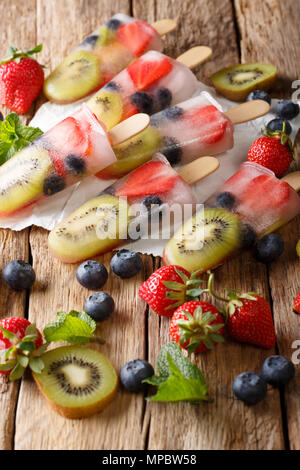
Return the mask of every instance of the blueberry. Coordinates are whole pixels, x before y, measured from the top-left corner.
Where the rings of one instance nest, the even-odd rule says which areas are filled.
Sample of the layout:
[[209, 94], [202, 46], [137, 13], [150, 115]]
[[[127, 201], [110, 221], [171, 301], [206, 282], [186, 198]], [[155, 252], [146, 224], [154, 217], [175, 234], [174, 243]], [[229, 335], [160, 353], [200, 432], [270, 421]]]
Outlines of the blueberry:
[[143, 265], [142, 260], [139, 254], [135, 252], [130, 250], [122, 249], [112, 257], [110, 264], [112, 271], [118, 276], [122, 278], [129, 278], [137, 274], [141, 270]]
[[232, 209], [234, 206], [236, 202], [235, 196], [232, 193], [228, 192], [222, 192], [218, 194], [216, 198], [216, 204], [219, 208], [220, 207], [228, 209]]
[[130, 361], [123, 366], [120, 373], [120, 379], [123, 386], [128, 390], [132, 392], [136, 392], [145, 391], [147, 384], [142, 383], [145, 379], [150, 377], [154, 374], [154, 370], [152, 366], [146, 360], [140, 359], [135, 359], [137, 360]]
[[108, 194], [109, 195], [113, 195], [115, 194], [115, 190], [113, 186], [114, 185], [110, 186], [109, 186], [104, 190], [100, 193], [100, 195], [104, 195]]
[[98, 35], [91, 35], [89, 36], [83, 40], [81, 44], [82, 46], [89, 45], [93, 48], [96, 43], [99, 37]]
[[172, 107], [165, 109], [167, 110], [162, 111], [162, 114], [164, 118], [172, 120], [176, 120], [180, 118], [183, 114], [184, 110], [178, 106], [174, 106]]
[[14, 260], [7, 264], [4, 268], [2, 274], [4, 280], [12, 289], [17, 290], [23, 290], [31, 288], [34, 283], [36, 278], [35, 273], [31, 265], [22, 260]]
[[279, 355], [274, 355], [267, 358], [264, 362], [262, 368], [262, 376], [265, 381], [270, 384], [278, 387], [286, 384], [294, 377], [295, 373], [295, 368], [291, 361], [284, 357]]
[[76, 277], [79, 283], [83, 286], [89, 289], [94, 290], [100, 289], [106, 282], [108, 278], [108, 274], [107, 270], [104, 265], [96, 261], [89, 260], [82, 263], [78, 268], [76, 272]]
[[[151, 213], [153, 206], [161, 206], [163, 203], [161, 199], [157, 196], [147, 196], [147, 197], [143, 199], [142, 204], [147, 210], [147, 211]], [[157, 209], [157, 207], [154, 208]]]
[[108, 21], [107, 20], [106, 26], [110, 29], [114, 31], [115, 31], [120, 27], [121, 23], [122, 22], [117, 19], [115, 19], [113, 18]]
[[280, 100], [276, 105], [275, 111], [277, 116], [282, 119], [291, 119], [295, 117], [299, 114], [299, 105], [291, 100]]
[[50, 196], [61, 191], [66, 188], [66, 184], [65, 179], [61, 176], [57, 174], [52, 174], [46, 178], [44, 182], [43, 191], [45, 195]]
[[171, 165], [175, 165], [175, 164], [179, 163], [182, 157], [182, 149], [180, 146], [180, 144], [175, 138], [171, 137], [164, 137], [163, 142], [163, 148], [161, 149], [161, 153], [163, 153]]
[[274, 132], [275, 131], [282, 131], [283, 129], [283, 125], [285, 122], [285, 133], [288, 135], [290, 135], [292, 131], [292, 128], [289, 122], [290, 121], [288, 121], [281, 119], [277, 118], [279, 119], [274, 119], [270, 121], [267, 125], [267, 127], [270, 131]]
[[113, 298], [108, 294], [104, 292], [97, 292], [88, 297], [84, 305], [84, 311], [89, 315], [97, 322], [105, 320], [111, 316], [114, 310], [115, 304]]
[[267, 385], [263, 378], [258, 375], [258, 374], [250, 372], [243, 372], [237, 376], [234, 380], [232, 388], [233, 388], [233, 391], [237, 398], [245, 402], [246, 404], [253, 405], [257, 403], [262, 400], [265, 396], [267, 391]]
[[242, 248], [244, 249], [248, 249], [252, 247], [255, 243], [257, 239], [257, 234], [256, 232], [250, 224], [245, 223], [242, 228]]
[[263, 100], [270, 104], [271, 104], [271, 98], [269, 94], [262, 90], [255, 90], [251, 92], [249, 92], [251, 93], [247, 96], [246, 101], [257, 100]]
[[0, 111], [0, 121], [3, 121], [4, 120], [3, 115]]
[[110, 90], [118, 92], [120, 89], [119, 85], [115, 82], [113, 81], [111, 81], [107, 83], [104, 88]]
[[131, 96], [131, 101], [135, 106], [137, 108], [138, 112], [142, 112], [147, 114], [151, 114], [153, 110], [153, 100], [149, 94], [145, 92], [137, 92], [132, 95]]
[[156, 111], [159, 111], [170, 106], [172, 99], [172, 94], [170, 90], [168, 88], [164, 87], [158, 87], [155, 92], [154, 94], [154, 98]]
[[66, 170], [76, 176], [79, 176], [84, 174], [86, 170], [86, 164], [84, 160], [84, 159], [77, 155], [73, 154], [69, 154], [65, 159], [65, 166]]
[[282, 253], [284, 249], [284, 243], [281, 237], [277, 234], [270, 234], [266, 235], [259, 240], [255, 248], [254, 257], [259, 261], [265, 263], [269, 263], [276, 260]]

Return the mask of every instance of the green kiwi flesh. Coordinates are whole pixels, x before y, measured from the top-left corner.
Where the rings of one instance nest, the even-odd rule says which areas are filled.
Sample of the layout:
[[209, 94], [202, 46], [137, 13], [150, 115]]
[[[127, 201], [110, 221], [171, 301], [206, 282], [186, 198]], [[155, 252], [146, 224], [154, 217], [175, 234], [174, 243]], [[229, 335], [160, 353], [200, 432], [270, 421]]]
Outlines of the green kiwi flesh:
[[277, 70], [275, 66], [271, 64], [259, 63], [248, 63], [244, 64], [240, 64], [225, 68], [213, 74], [211, 78], [213, 85], [220, 94], [233, 101], [244, 101], [250, 92], [256, 89], [267, 91], [271, 88], [276, 78]]
[[4, 164], [0, 168], [0, 216], [8, 214], [17, 210], [30, 203], [38, 197], [43, 194], [43, 187], [45, 178], [52, 167], [52, 163], [48, 153], [45, 149], [41, 149], [34, 145], [31, 145], [18, 152]]
[[67, 418], [75, 419], [90, 416], [102, 410], [114, 397], [117, 389], [118, 381], [117, 375], [114, 368], [106, 356], [94, 350], [79, 346], [68, 346], [56, 348], [47, 352], [41, 357], [44, 363], [44, 370], [40, 373], [32, 373], [40, 391], [56, 412]]
[[128, 219], [128, 213], [129, 207], [127, 202], [112, 195], [104, 194], [92, 199], [83, 205], [59, 224], [50, 232], [48, 242], [50, 250], [54, 256], [67, 263], [74, 263], [88, 258], [95, 255], [109, 251], [120, 244], [120, 238], [127, 238]]
[[116, 125], [122, 120], [123, 109], [123, 105], [121, 97], [119, 93], [110, 92], [105, 90], [102, 90], [94, 95], [88, 102], [87, 104], [92, 111], [101, 122], [105, 125], [107, 130], [109, 130]]
[[108, 179], [116, 177], [118, 178], [127, 174], [139, 166], [147, 162], [152, 156], [155, 153], [162, 147], [162, 137], [158, 130], [153, 126], [149, 126], [149, 127], [134, 137], [114, 147], [114, 151], [118, 161], [109, 166], [99, 173], [98, 176], [104, 179]]
[[44, 95], [51, 101], [63, 104], [75, 101], [89, 94], [99, 86], [101, 78], [100, 63], [100, 59], [92, 52], [84, 50], [79, 50], [69, 55], [47, 78], [44, 83]]
[[206, 208], [195, 215], [184, 224], [183, 228], [179, 229], [167, 244], [164, 251], [164, 260], [165, 264], [180, 265], [190, 272], [198, 270], [204, 272], [220, 264], [237, 250], [239, 249], [241, 237], [241, 224], [239, 218], [234, 214], [222, 208]]

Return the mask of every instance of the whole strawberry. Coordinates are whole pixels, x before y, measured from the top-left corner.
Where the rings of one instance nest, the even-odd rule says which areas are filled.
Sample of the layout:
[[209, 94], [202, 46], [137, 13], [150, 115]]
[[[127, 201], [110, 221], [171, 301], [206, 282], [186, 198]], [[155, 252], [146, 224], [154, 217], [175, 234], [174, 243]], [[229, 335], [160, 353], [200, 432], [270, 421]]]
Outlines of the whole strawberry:
[[17, 380], [22, 376], [27, 366], [36, 371], [41, 368], [42, 363], [39, 357], [44, 351], [43, 340], [42, 336], [39, 330], [25, 318], [13, 317], [0, 320], [0, 373], [2, 374], [9, 375], [10, 380]]
[[295, 313], [299, 313], [300, 315], [300, 290], [294, 302], [294, 304], [293, 309]]
[[9, 57], [0, 63], [0, 103], [6, 106], [13, 111], [19, 114], [23, 114], [27, 112], [36, 98], [38, 97], [42, 89], [44, 80], [44, 72], [42, 66], [33, 58], [33, 54], [40, 52], [42, 49], [42, 45], [38, 45], [33, 49], [26, 52], [22, 52], [11, 46], [9, 49]]
[[172, 317], [169, 329], [169, 332], [173, 340], [190, 353], [198, 353], [213, 349], [214, 345], [225, 340], [223, 339], [224, 325], [224, 321], [220, 313], [217, 308], [209, 303], [200, 301], [189, 301], [180, 306], [175, 312]]
[[267, 130], [267, 134], [254, 141], [250, 147], [248, 153], [248, 161], [255, 162], [273, 171], [278, 178], [280, 176], [286, 172], [292, 162], [293, 156], [292, 144], [287, 134], [285, 134], [285, 124], [284, 122], [282, 131], [274, 132]]
[[197, 272], [191, 274], [181, 267], [172, 265], [164, 266], [155, 271], [140, 287], [138, 293], [141, 298], [146, 301], [153, 310], [159, 315], [171, 317], [177, 308], [188, 300], [192, 300], [198, 297], [204, 290], [197, 288], [202, 281], [196, 278]]

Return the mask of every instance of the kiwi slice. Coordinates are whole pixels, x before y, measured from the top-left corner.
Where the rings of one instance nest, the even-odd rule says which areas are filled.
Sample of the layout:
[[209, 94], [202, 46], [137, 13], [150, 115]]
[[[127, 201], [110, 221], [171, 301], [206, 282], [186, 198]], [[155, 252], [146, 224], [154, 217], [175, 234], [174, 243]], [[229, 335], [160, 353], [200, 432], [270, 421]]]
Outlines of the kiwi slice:
[[67, 418], [76, 419], [90, 416], [102, 410], [111, 402], [115, 395], [117, 390], [118, 380], [116, 372], [109, 360], [102, 354], [94, 350], [78, 346], [67, 346], [54, 349], [45, 353], [42, 357], [45, 366], [41, 374], [33, 373], [34, 378], [40, 391], [48, 401], [55, 411]]
[[120, 244], [120, 238], [126, 239], [129, 219], [128, 213], [129, 207], [126, 201], [109, 194], [104, 194], [92, 199], [84, 204], [59, 224], [50, 232], [48, 241], [49, 247], [54, 256], [67, 263], [74, 263], [88, 258], [95, 255], [109, 251]]
[[259, 89], [259, 90], [268, 91], [274, 83], [277, 74], [277, 70], [275, 66], [271, 64], [259, 63], [249, 63], [247, 64], [240, 64], [225, 68], [213, 74], [211, 78], [213, 85], [220, 94], [233, 101], [244, 101], [252, 90]]
[[196, 214], [184, 224], [183, 228], [177, 231], [172, 239], [167, 244], [164, 251], [164, 263], [169, 264], [182, 266], [190, 272], [200, 270], [203, 272], [220, 264], [240, 247], [241, 239], [241, 224], [239, 218], [234, 214], [224, 209], [218, 208], [207, 208], [203, 211]]
[[108, 28], [108, 27], [104, 25], [99, 28], [99, 36], [97, 41], [95, 45], [95, 49], [100, 48], [109, 44], [114, 40], [116, 36], [115, 32]]
[[30, 145], [17, 153], [13, 157], [0, 167], [0, 214], [6, 214], [17, 210], [28, 204], [43, 193], [43, 186], [46, 177], [52, 167], [52, 163], [47, 151], [34, 145]]
[[50, 100], [59, 103], [69, 103], [77, 100], [89, 94], [99, 86], [101, 78], [100, 63], [100, 59], [92, 52], [85, 50], [78, 50], [67, 57], [47, 78], [44, 83], [44, 95]]
[[114, 147], [114, 151], [118, 161], [115, 163], [107, 167], [97, 175], [104, 179], [108, 178], [108, 179], [116, 177], [118, 178], [128, 173], [149, 160], [153, 154], [160, 150], [163, 139], [156, 127], [149, 126], [149, 127], [134, 137]]
[[108, 131], [122, 120], [123, 108], [122, 100], [120, 94], [104, 90], [95, 94], [87, 103], [89, 107], [100, 121], [105, 125]]

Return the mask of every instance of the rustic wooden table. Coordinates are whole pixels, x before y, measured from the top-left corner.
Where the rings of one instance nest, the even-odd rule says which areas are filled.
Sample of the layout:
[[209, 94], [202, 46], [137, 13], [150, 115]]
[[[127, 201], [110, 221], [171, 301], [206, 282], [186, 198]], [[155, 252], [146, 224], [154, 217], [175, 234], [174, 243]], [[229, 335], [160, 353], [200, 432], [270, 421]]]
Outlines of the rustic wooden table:
[[[300, 233], [300, 218], [281, 230], [286, 245], [284, 255], [269, 267], [256, 263], [248, 253], [233, 260], [217, 270], [217, 286], [226, 280], [226, 285], [244, 290], [259, 291], [271, 301], [277, 335], [277, 343], [274, 352], [230, 342], [220, 346], [213, 352], [193, 358], [206, 375], [213, 403], [194, 406], [187, 404], [148, 404], [142, 396], [119, 391], [114, 403], [101, 414], [83, 421], [68, 421], [51, 411], [29, 377], [19, 383], [8, 384], [4, 380], [0, 384], [0, 449], [300, 449], [300, 385], [299, 368], [295, 378], [282, 394], [274, 390], [269, 392], [267, 399], [255, 407], [247, 407], [233, 397], [231, 387], [233, 379], [240, 371], [258, 370], [265, 357], [276, 351], [291, 358], [293, 341], [300, 338], [300, 317], [294, 314], [291, 307], [293, 299], [300, 286], [299, 260], [295, 257], [295, 242]], [[165, 52], [175, 57], [190, 47], [199, 44], [211, 45], [214, 52], [212, 60], [198, 70], [198, 78], [206, 82], [211, 73], [225, 66], [242, 61], [268, 61], [278, 66], [279, 76], [274, 96], [291, 96], [291, 82], [300, 76], [299, 22], [300, 2], [291, 0], [179, 0], [2, 0], [0, 4], [1, 16], [0, 57], [4, 57], [9, 43], [28, 49], [38, 43], [45, 44], [40, 59], [47, 67], [46, 72], [51, 69], [87, 34], [116, 12], [124, 12], [150, 22], [167, 16], [178, 20], [178, 29], [165, 39]], [[12, 259], [20, 258], [31, 261], [37, 274], [37, 281], [29, 295], [12, 292], [0, 280], [0, 317], [11, 315], [24, 315], [41, 327], [53, 318], [58, 310], [81, 309], [88, 293], [75, 281], [75, 267], [62, 264], [51, 258], [47, 248], [47, 231], [35, 227], [21, 231], [0, 230], [1, 268]], [[169, 341], [167, 318], [158, 318], [137, 296], [138, 287], [162, 261], [143, 255], [144, 267], [142, 274], [128, 281], [122, 281], [111, 275], [105, 289], [115, 297], [117, 307], [114, 317], [103, 326], [108, 342], [101, 349], [110, 356], [118, 371], [126, 361], [137, 357], [148, 358], [153, 364], [162, 344]], [[111, 255], [98, 257], [108, 268]], [[24, 118], [29, 121], [35, 109]]]

